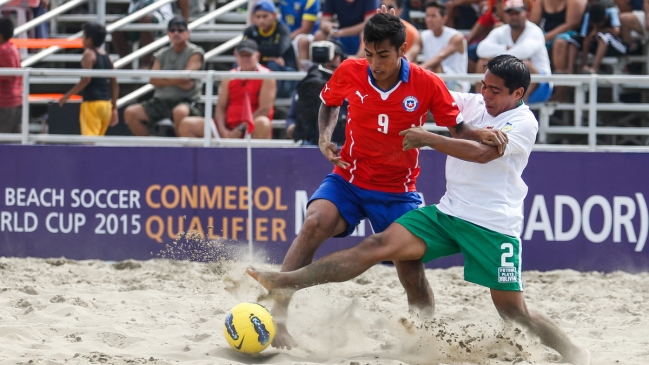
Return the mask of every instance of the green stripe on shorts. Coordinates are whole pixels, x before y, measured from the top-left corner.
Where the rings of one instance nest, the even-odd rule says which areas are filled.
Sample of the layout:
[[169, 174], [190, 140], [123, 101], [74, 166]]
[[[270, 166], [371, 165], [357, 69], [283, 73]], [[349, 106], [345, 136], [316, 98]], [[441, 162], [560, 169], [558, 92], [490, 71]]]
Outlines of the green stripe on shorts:
[[407, 213], [396, 221], [416, 236], [423, 240], [427, 246], [427, 250], [422, 259], [424, 263], [438, 258], [460, 253], [465, 257], [464, 274], [465, 280], [496, 290], [519, 291], [523, 290], [521, 274], [522, 249], [520, 239], [487, 229], [456, 217], [445, 214], [439, 211], [435, 205], [430, 205]]

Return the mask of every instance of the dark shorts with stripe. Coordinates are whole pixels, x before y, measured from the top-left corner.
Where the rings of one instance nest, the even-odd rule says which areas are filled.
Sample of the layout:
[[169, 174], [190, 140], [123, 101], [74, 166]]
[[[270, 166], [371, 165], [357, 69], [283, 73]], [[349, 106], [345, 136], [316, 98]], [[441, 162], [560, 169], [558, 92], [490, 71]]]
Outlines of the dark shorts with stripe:
[[[630, 46], [620, 38], [615, 36], [610, 33], [606, 32], [601, 32], [597, 34], [597, 37], [592, 40], [589, 47], [588, 53], [595, 54], [599, 43], [600, 39], [604, 41], [607, 45], [607, 51], [605, 55], [607, 57], [616, 57], [626, 55]], [[581, 50], [583, 46], [584, 38], [580, 35], [574, 35], [570, 37], [570, 40], [568, 41], [578, 47], [577, 48]]]

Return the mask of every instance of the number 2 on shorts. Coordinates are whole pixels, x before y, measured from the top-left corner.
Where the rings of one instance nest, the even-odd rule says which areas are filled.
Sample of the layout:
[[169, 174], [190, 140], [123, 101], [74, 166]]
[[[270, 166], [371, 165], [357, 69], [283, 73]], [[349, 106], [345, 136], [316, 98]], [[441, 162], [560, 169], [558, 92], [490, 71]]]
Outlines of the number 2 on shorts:
[[501, 258], [501, 267], [513, 267], [515, 263], [511, 262], [508, 262], [507, 259], [511, 257], [513, 257], [514, 252], [513, 245], [510, 243], [503, 243], [501, 246], [501, 250], [506, 250], [508, 251], [502, 253]]

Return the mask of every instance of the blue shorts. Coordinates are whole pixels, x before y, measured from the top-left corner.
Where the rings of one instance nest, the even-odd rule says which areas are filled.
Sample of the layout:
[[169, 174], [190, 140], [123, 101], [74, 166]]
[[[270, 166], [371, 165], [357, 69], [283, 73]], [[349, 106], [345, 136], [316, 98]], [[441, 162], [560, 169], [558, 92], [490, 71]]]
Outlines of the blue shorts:
[[363, 218], [368, 218], [375, 233], [384, 231], [387, 227], [404, 214], [419, 207], [423, 203], [418, 192], [398, 193], [391, 193], [362, 189], [346, 181], [340, 175], [329, 173], [310, 199], [307, 206], [317, 199], [323, 199], [331, 201], [337, 208], [340, 214], [349, 224], [348, 229], [335, 237], [344, 237], [350, 235]]

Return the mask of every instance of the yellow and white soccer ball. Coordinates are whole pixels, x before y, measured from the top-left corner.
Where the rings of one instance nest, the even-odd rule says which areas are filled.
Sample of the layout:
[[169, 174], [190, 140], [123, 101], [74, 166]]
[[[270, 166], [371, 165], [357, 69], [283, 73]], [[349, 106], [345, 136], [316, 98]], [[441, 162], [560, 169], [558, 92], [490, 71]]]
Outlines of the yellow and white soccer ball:
[[272, 316], [268, 310], [260, 304], [244, 302], [234, 306], [226, 316], [224, 327], [224, 334], [227, 341], [234, 350], [244, 353], [253, 354], [261, 352], [270, 345], [275, 335], [276, 331]]

